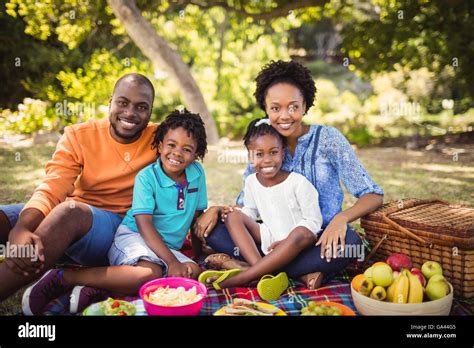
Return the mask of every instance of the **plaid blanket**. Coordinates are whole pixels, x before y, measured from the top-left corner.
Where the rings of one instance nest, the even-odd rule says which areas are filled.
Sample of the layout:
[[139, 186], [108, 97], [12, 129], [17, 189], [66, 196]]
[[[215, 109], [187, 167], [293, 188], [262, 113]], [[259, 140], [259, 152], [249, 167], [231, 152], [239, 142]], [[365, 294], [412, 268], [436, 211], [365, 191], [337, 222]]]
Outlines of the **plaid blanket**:
[[[307, 301], [328, 301], [340, 303], [347, 306], [358, 314], [352, 299], [350, 287], [350, 281], [355, 274], [360, 273], [360, 264], [354, 263], [345, 270], [324, 281], [321, 288], [314, 290], [309, 290], [300, 282], [290, 278], [290, 286], [277, 301], [268, 302], [276, 306], [284, 311], [291, 316], [300, 314], [300, 310], [307, 305]], [[223, 306], [232, 302], [234, 298], [243, 298], [255, 301], [264, 301], [259, 296], [256, 288], [241, 287], [218, 290], [208, 289], [208, 294], [205, 299], [204, 303], [199, 315], [211, 315]], [[69, 299], [68, 295], [64, 295], [49, 304], [44, 315], [71, 315], [69, 312]], [[451, 315], [472, 315], [474, 312], [474, 300], [461, 300], [455, 299], [452, 306]], [[137, 297], [126, 297], [125, 300], [132, 302], [137, 306], [137, 315], [146, 315], [141, 299]], [[193, 257], [189, 242], [185, 243], [183, 253], [191, 257]], [[203, 259], [199, 259], [199, 263], [203, 269], [204, 267]]]
[[[309, 290], [303, 286], [303, 284], [292, 279], [290, 281], [290, 286], [284, 294], [277, 300], [270, 303], [281, 309], [291, 316], [300, 314], [301, 308], [305, 307], [308, 301], [326, 301], [337, 302], [347, 306], [353, 310], [358, 314], [351, 297], [349, 275], [347, 272], [343, 272], [327, 282], [320, 288], [316, 290]], [[244, 298], [254, 301], [262, 301], [258, 295], [256, 288], [231, 288], [218, 291], [209, 288], [208, 294], [205, 299], [204, 304], [199, 315], [211, 315], [221, 307], [232, 302], [234, 298]], [[71, 315], [68, 310], [69, 306], [69, 300], [68, 295], [64, 295], [50, 303], [44, 315]], [[473, 315], [474, 301], [470, 301], [466, 300], [462, 301], [454, 299], [451, 315]], [[137, 315], [146, 315], [141, 299], [137, 297], [128, 297], [124, 299], [134, 303], [137, 308]]]

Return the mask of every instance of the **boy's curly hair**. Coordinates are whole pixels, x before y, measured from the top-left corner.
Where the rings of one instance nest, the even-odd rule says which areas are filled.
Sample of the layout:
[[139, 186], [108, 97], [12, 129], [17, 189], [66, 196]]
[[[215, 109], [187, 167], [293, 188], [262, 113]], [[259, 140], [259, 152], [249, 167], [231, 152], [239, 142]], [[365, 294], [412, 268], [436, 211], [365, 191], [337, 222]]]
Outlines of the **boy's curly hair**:
[[254, 95], [258, 104], [263, 111], [265, 111], [265, 99], [268, 89], [274, 85], [280, 83], [288, 83], [298, 88], [302, 94], [306, 105], [306, 109], [305, 112], [311, 108], [314, 104], [315, 96], [317, 90], [309, 69], [305, 67], [301, 64], [293, 60], [287, 62], [280, 60], [278, 61], [272, 61], [268, 64], [264, 66], [255, 79], [256, 83], [256, 89]]
[[171, 129], [175, 129], [181, 127], [185, 129], [189, 135], [195, 138], [197, 143], [196, 157], [201, 160], [203, 159], [207, 151], [207, 138], [204, 123], [199, 114], [192, 113], [185, 109], [180, 110], [175, 110], [169, 114], [154, 133], [154, 138], [152, 142], [152, 149], [157, 149], [159, 155], [158, 146], [163, 140], [167, 132]]
[[256, 123], [262, 120], [269, 120], [266, 118], [262, 118], [260, 119], [256, 119], [250, 122], [248, 126], [245, 134], [243, 138], [245, 147], [248, 149], [251, 141], [254, 138], [268, 134], [274, 136], [280, 140], [283, 147], [287, 146], [286, 145], [286, 139], [274, 128], [270, 125], [266, 123], [262, 122], [256, 127]]

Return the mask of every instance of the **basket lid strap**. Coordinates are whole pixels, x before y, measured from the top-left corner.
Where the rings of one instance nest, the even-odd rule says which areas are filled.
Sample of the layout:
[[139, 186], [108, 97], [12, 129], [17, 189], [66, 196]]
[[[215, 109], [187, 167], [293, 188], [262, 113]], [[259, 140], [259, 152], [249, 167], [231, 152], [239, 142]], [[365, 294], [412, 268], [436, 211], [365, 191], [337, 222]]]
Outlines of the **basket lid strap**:
[[385, 234], [383, 236], [378, 242], [372, 249], [366, 258], [362, 267], [364, 270], [367, 264], [372, 258], [380, 247], [383, 242], [389, 237], [387, 236], [389, 235]]
[[401, 226], [394, 221], [389, 218], [386, 214], [382, 214], [382, 219], [396, 229], [401, 232], [421, 243], [426, 245], [430, 244], [424, 239], [418, 236], [411, 232], [407, 229]]

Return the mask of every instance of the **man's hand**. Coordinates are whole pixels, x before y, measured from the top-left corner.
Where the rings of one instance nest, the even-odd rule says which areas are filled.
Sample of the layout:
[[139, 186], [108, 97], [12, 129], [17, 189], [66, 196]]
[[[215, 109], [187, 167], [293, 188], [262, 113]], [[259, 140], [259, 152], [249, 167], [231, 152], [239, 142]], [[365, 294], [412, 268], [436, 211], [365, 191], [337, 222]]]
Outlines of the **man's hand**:
[[[5, 262], [10, 269], [15, 273], [27, 276], [31, 274], [39, 273], [44, 266], [44, 247], [40, 237], [25, 228], [15, 226], [10, 232], [9, 245], [10, 251], [6, 254]], [[14, 251], [16, 251], [16, 255], [9, 255]]]
[[168, 276], [171, 277], [182, 277], [191, 278], [192, 274], [192, 270], [190, 266], [185, 264], [178, 261], [171, 263], [168, 266]]

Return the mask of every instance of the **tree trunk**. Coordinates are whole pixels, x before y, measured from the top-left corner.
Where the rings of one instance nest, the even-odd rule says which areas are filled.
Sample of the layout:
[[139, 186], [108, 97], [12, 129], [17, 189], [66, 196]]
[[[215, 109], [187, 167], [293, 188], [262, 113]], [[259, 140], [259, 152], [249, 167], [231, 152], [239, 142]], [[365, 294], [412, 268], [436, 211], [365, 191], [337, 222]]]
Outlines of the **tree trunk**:
[[188, 67], [183, 61], [180, 56], [153, 28], [143, 17], [138, 9], [134, 0], [107, 0], [117, 18], [118, 18], [133, 41], [142, 52], [146, 56], [151, 60], [153, 64], [161, 68], [163, 67], [172, 77], [178, 85], [181, 91], [186, 107], [192, 112], [199, 113], [202, 117], [205, 123], [208, 143], [215, 144], [218, 140], [218, 135], [215, 123], [208, 109], [202, 94]]

